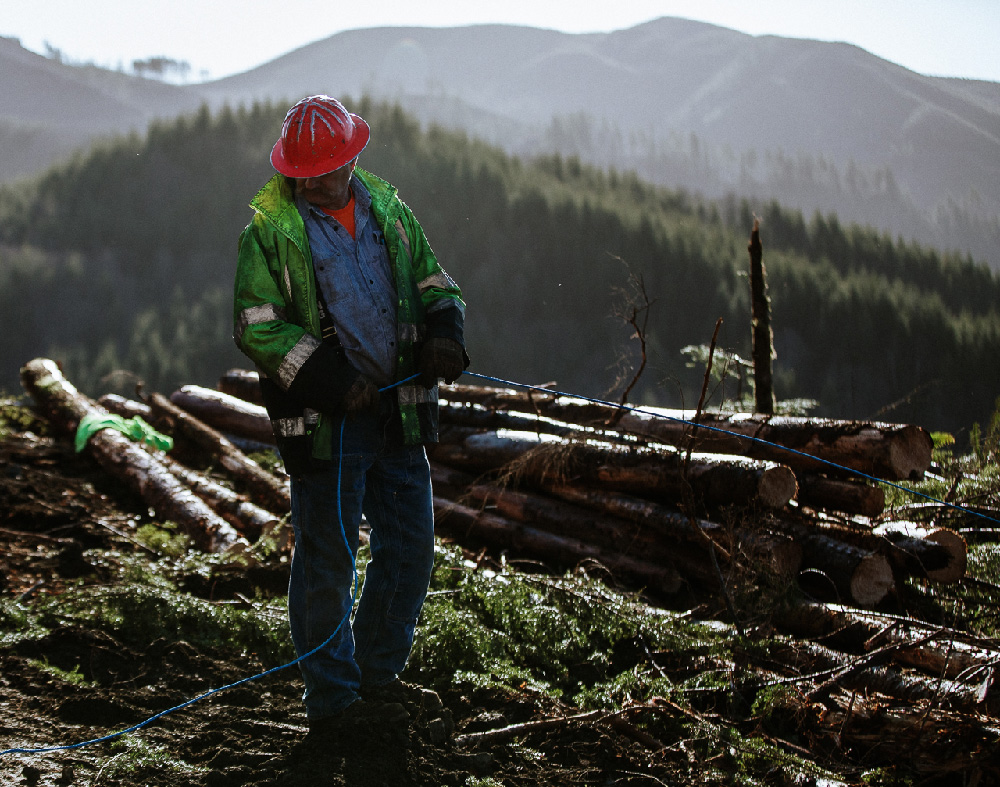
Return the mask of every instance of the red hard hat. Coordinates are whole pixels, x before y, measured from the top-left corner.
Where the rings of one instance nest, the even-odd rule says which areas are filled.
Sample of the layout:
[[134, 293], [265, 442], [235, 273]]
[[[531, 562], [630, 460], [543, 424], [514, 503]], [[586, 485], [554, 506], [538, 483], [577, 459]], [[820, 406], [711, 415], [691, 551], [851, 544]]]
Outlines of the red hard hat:
[[370, 140], [370, 128], [360, 116], [348, 112], [339, 100], [325, 95], [315, 95], [303, 99], [294, 104], [285, 116], [280, 137], [272, 150], [270, 161], [279, 173], [296, 178], [318, 177], [338, 169], [357, 157]]

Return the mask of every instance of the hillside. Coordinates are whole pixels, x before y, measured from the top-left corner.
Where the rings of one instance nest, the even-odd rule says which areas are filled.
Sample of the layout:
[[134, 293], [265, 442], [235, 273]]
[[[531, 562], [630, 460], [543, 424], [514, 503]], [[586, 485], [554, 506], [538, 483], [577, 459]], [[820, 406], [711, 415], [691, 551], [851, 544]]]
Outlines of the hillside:
[[[135, 123], [106, 105], [110, 97], [128, 91], [143, 118], [164, 117], [205, 100], [215, 108], [260, 100], [285, 103], [312, 92], [397, 101], [425, 123], [437, 122], [493, 142], [518, 155], [557, 153], [621, 171], [635, 170], [644, 180], [718, 199], [730, 192], [760, 200], [774, 199], [810, 214], [817, 210], [940, 248], [966, 250], [1000, 268], [1000, 87], [995, 83], [924, 77], [845, 44], [746, 35], [704, 23], [666, 18], [611, 33], [575, 35], [523, 27], [489, 25], [453, 28], [382, 28], [347, 31], [301, 48], [238, 76], [179, 89], [109, 72], [52, 64], [44, 75], [9, 42], [0, 51], [0, 65], [34, 96], [53, 96], [47, 106], [58, 107], [62, 86], [80, 81], [100, 99], [56, 119], [38, 120], [40, 136], [29, 144], [20, 121], [0, 105], [0, 122], [25, 163], [42, 163], [49, 136], [71, 134], [78, 143], [90, 140], [87, 123], [124, 132]], [[66, 141], [51, 148], [50, 161], [66, 152]]]
[[[468, 342], [476, 370], [523, 382], [556, 381], [565, 389], [594, 396], [620, 390], [639, 362], [632, 328], [615, 314], [637, 300], [633, 282], [641, 277], [649, 300], [648, 367], [632, 399], [677, 407], [697, 400], [701, 373], [687, 364], [684, 348], [708, 343], [717, 319], [725, 321], [719, 347], [748, 358], [749, 333], [746, 244], [754, 213], [760, 216], [773, 305], [778, 397], [819, 400], [818, 415], [905, 421], [961, 434], [991, 414], [1000, 381], [994, 359], [1000, 351], [1000, 280], [982, 265], [820, 216], [811, 220], [772, 203], [706, 202], [623, 175], [586, 168], [578, 160], [554, 157], [527, 164], [456, 133], [423, 130], [396, 107], [362, 101], [357, 107], [376, 131], [362, 164], [396, 184], [421, 221], [444, 266], [460, 281], [469, 303]], [[250, 217], [247, 202], [270, 174], [266, 158], [285, 112], [282, 104], [211, 116], [207, 111], [153, 128], [147, 138], [122, 139], [45, 176], [28, 188], [0, 191], [0, 319], [6, 340], [0, 387], [15, 388], [18, 365], [38, 354], [61, 359], [83, 390], [94, 390], [109, 375], [162, 388], [211, 380], [223, 369], [243, 362], [231, 342], [231, 293], [235, 238]], [[718, 407], [750, 390], [744, 371], [731, 365], [711, 404]]]

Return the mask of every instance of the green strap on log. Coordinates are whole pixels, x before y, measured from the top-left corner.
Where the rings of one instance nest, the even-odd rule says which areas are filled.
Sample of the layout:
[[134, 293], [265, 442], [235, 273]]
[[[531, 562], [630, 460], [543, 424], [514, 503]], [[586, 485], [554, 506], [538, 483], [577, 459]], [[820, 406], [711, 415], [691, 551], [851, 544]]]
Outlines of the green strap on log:
[[113, 428], [134, 440], [144, 442], [159, 450], [168, 451], [173, 447], [173, 439], [157, 431], [142, 418], [137, 416], [127, 419], [115, 414], [89, 414], [82, 418], [77, 429], [75, 439], [75, 452], [81, 452], [91, 437], [97, 432], [106, 428]]

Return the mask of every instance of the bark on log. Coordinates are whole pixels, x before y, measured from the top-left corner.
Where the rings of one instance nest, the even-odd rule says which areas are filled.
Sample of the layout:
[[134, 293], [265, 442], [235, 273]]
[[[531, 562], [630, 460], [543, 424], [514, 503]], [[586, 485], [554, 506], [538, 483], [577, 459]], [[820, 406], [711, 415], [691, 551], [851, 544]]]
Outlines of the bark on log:
[[117, 394], [105, 394], [98, 398], [98, 403], [114, 414], [129, 418], [138, 416], [149, 422], [152, 420], [152, 411], [149, 405], [142, 402], [127, 398]]
[[[677, 566], [681, 574], [701, 585], [717, 586], [717, 575], [712, 568], [707, 553], [692, 547], [693, 533], [689, 524], [684, 539], [664, 539], [648, 525], [607, 515], [601, 516], [566, 502], [531, 493], [500, 488], [494, 485], [473, 483], [464, 486], [460, 502], [478, 510], [488, 510], [510, 520], [562, 537], [591, 544], [609, 554], [616, 553], [626, 558]], [[443, 487], [456, 488], [455, 472], [434, 464], [432, 468], [432, 480], [436, 489]], [[678, 561], [679, 553], [684, 553], [685, 560]]]
[[914, 560], [917, 567], [925, 573], [927, 578], [933, 581], [945, 583], [957, 582], [965, 576], [967, 565], [967, 544], [960, 534], [945, 528], [935, 528], [911, 522], [893, 521], [881, 525], [874, 530], [875, 534], [886, 538], [897, 548], [905, 552]]
[[265, 532], [272, 531], [280, 520], [278, 516], [254, 504], [244, 496], [214, 481], [203, 474], [165, 456], [164, 463], [169, 471], [184, 483], [214, 511], [235, 527], [239, 532], [251, 541], [256, 541]]
[[176, 405], [161, 394], [153, 393], [150, 397], [150, 403], [158, 418], [163, 418], [172, 425], [175, 441], [186, 440], [217, 459], [238, 485], [245, 487], [254, 501], [275, 514], [285, 515], [291, 508], [288, 486], [246, 456], [225, 437]]
[[[213, 552], [246, 547], [247, 543], [230, 524], [216, 514], [186, 486], [171, 473], [157, 456], [113, 429], [103, 429], [92, 435], [85, 449], [108, 472], [121, 480], [141, 497], [156, 513], [159, 518], [173, 522], [201, 548]], [[70, 435], [74, 435], [81, 419], [88, 414], [108, 415], [108, 411], [77, 391], [52, 360], [34, 359], [21, 369], [22, 384], [56, 428]]]
[[795, 476], [787, 467], [736, 457], [694, 456], [686, 468], [683, 456], [672, 452], [622, 449], [613, 445], [592, 442], [567, 444], [546, 441], [538, 435], [520, 432], [504, 433], [468, 434], [458, 452], [453, 447], [441, 446], [432, 449], [432, 456], [454, 466], [488, 470], [515, 463], [518, 476], [535, 480], [558, 482], [572, 478], [575, 483], [598, 484], [604, 488], [672, 501], [683, 500], [690, 486], [696, 498], [711, 506], [757, 504], [770, 508], [782, 508], [795, 496]]
[[228, 394], [199, 386], [187, 385], [171, 394], [170, 401], [211, 427], [222, 433], [228, 433], [274, 446], [275, 442], [271, 423], [264, 406], [253, 404]]
[[235, 368], [227, 371], [219, 380], [218, 389], [222, 392], [253, 404], [264, 405], [259, 382], [259, 372]]
[[770, 645], [768, 656], [782, 662], [796, 665], [799, 671], [814, 672], [821, 670], [836, 670], [830, 681], [846, 689], [871, 693], [876, 692], [912, 703], [929, 700], [941, 705], [968, 712], [983, 710], [995, 711], [995, 702], [983, 703], [978, 688], [958, 681], [905, 674], [881, 663], [891, 658], [891, 650], [881, 653], [852, 656], [815, 643], [802, 642]]
[[746, 554], [757, 567], [765, 567], [780, 577], [792, 577], [800, 570], [802, 558], [802, 548], [787, 535], [764, 530], [754, 531], [743, 528], [728, 528], [718, 523], [703, 519], [690, 517], [654, 502], [624, 494], [565, 484], [550, 484], [544, 486], [546, 492], [558, 498], [639, 523], [656, 532], [661, 539], [672, 542], [683, 541], [695, 543], [700, 540], [691, 532], [693, 524], [730, 554], [738, 549]]
[[796, 473], [798, 488], [797, 500], [800, 505], [819, 510], [830, 510], [872, 518], [880, 516], [885, 511], [885, 493], [883, 487], [870, 485], [865, 482], [834, 478], [800, 471]]
[[[884, 556], [876, 552], [859, 548], [799, 526], [792, 534], [803, 549], [803, 570], [812, 569], [825, 577], [829, 584], [834, 587], [841, 601], [849, 600], [862, 606], [873, 606], [884, 600], [895, 587], [895, 581], [890, 564]], [[806, 581], [808, 585], [816, 584], [817, 592], [823, 592], [825, 583], [813, 583]]]
[[622, 415], [616, 407], [535, 392], [523, 393], [508, 389], [445, 384], [441, 396], [449, 402], [472, 402], [493, 408], [538, 414], [564, 422], [599, 428], [615, 418], [618, 431], [647, 437], [670, 445], [685, 445], [692, 438], [694, 450], [711, 453], [740, 455], [777, 462], [799, 469], [828, 474], [840, 471], [829, 463], [857, 472], [891, 480], [919, 480], [930, 466], [932, 444], [928, 431], [914, 425], [743, 414], [728, 415], [703, 413], [698, 427], [691, 425], [696, 413], [691, 411], [645, 408], [629, 411]]
[[659, 565], [609, 552], [579, 540], [558, 536], [434, 496], [435, 532], [465, 542], [472, 539], [500, 549], [508, 549], [566, 566], [592, 560], [605, 567], [613, 574], [657, 592], [673, 595], [682, 585], [681, 577], [671, 565]]

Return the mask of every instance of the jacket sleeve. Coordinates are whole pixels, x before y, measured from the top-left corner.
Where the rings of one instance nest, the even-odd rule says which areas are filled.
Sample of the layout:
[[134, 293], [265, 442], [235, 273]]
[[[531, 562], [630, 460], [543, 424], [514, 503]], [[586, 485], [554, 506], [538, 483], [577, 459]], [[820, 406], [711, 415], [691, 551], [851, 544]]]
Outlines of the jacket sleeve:
[[402, 212], [400, 220], [403, 230], [400, 234], [409, 253], [420, 298], [424, 308], [427, 338], [452, 338], [464, 346], [464, 318], [466, 306], [459, 286], [439, 263], [425, 236], [421, 226], [406, 204], [402, 202]]
[[328, 413], [339, 412], [344, 395], [359, 374], [335, 347], [323, 342], [300, 324], [305, 321], [297, 308], [291, 289], [294, 285], [287, 275], [287, 247], [282, 255], [282, 248], [291, 242], [265, 227], [262, 219], [256, 217], [240, 236], [238, 261], [234, 293], [234, 339], [239, 349], [250, 358], [269, 380], [301, 406]]

